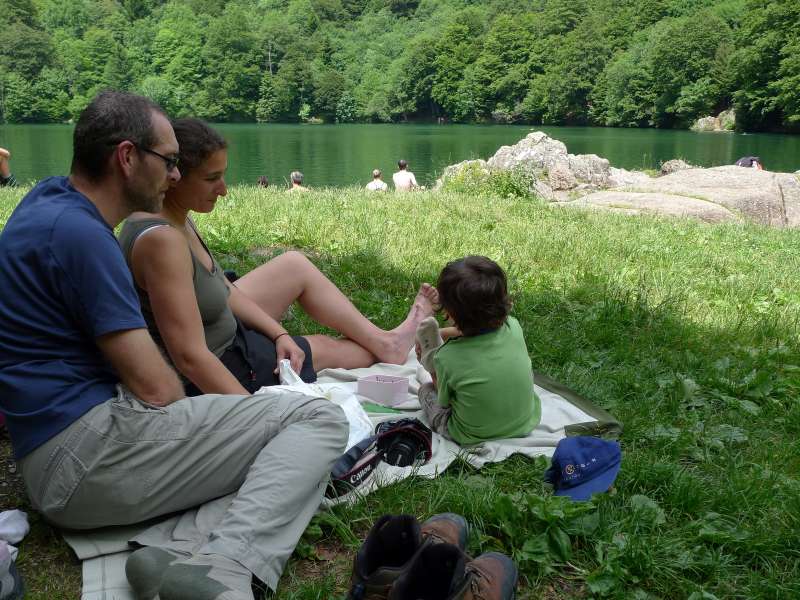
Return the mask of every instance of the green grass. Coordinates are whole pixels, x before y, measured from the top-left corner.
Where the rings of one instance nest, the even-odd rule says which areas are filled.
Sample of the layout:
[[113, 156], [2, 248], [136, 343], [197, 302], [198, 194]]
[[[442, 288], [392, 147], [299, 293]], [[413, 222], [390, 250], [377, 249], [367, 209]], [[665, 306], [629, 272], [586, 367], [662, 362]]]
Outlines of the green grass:
[[[554, 210], [531, 198], [501, 196], [490, 191], [371, 195], [355, 190], [326, 190], [291, 196], [275, 190], [237, 187], [209, 214], [196, 220], [224, 267], [246, 271], [287, 248], [301, 248], [377, 324], [390, 328], [403, 317], [420, 281], [433, 281], [446, 260], [472, 253], [488, 254], [507, 270], [515, 300], [514, 313], [523, 325], [533, 365], [609, 410], [623, 422], [623, 467], [614, 492], [583, 506], [552, 497], [540, 481], [548, 461], [517, 458], [476, 471], [460, 462], [436, 480], [409, 479], [373, 494], [364, 501], [323, 514], [312, 523], [280, 584], [279, 599], [339, 598], [345, 592], [353, 552], [375, 518], [387, 512], [410, 512], [422, 518], [441, 511], [461, 512], [473, 526], [469, 549], [474, 553], [495, 549], [511, 554], [522, 568], [521, 598], [788, 598], [800, 596], [800, 387], [800, 288], [797, 232], [738, 225], [705, 225], [694, 221], [624, 216], [596, 211]], [[20, 566], [33, 598], [76, 598], [80, 571], [63, 543], [38, 519], [31, 537], [22, 544]], [[20, 191], [0, 191], [0, 225], [21, 196]], [[321, 330], [297, 311], [287, 324], [291, 331], [308, 333]]]

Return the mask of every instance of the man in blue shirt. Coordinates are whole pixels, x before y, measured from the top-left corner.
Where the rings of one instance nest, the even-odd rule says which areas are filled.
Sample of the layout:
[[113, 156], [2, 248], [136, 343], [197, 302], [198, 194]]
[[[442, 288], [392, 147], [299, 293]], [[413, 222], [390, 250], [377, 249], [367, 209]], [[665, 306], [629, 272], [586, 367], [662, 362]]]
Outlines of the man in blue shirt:
[[233, 503], [207, 541], [192, 555], [169, 549], [143, 549], [132, 555], [126, 571], [138, 596], [169, 600], [222, 598], [252, 600], [250, 585], [252, 573], [274, 590], [290, 554], [320, 502], [324, 480], [347, 440], [347, 424], [340, 409], [325, 400], [284, 392], [247, 396], [207, 395], [186, 399], [180, 379], [165, 361], [146, 329], [133, 283], [112, 229], [133, 211], [159, 211], [166, 189], [180, 179], [178, 145], [168, 118], [159, 107], [141, 96], [104, 91], [85, 108], [75, 128], [71, 176], [44, 179], [19, 203], [0, 236], [0, 403], [32, 504], [56, 525], [76, 529], [126, 524], [185, 509], [236, 491]]

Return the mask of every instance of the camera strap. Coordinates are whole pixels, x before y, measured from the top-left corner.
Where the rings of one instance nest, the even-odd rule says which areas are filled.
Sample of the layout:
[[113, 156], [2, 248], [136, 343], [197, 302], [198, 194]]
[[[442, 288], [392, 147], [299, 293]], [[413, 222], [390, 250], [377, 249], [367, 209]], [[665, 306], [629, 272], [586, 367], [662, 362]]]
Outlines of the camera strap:
[[417, 419], [406, 418], [398, 420], [379, 423], [376, 427], [376, 435], [369, 437], [355, 445], [346, 452], [334, 463], [331, 473], [331, 477], [325, 493], [326, 497], [333, 498], [343, 495], [359, 487], [371, 477], [380, 462], [389, 459], [388, 463], [400, 466], [408, 466], [420, 462], [427, 462], [432, 456], [432, 431]]

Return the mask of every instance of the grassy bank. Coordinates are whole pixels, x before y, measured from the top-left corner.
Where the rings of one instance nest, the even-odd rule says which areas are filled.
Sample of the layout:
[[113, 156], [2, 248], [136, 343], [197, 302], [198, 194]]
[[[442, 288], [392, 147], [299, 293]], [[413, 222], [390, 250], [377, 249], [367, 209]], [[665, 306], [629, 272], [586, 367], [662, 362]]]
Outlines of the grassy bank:
[[[547, 462], [516, 458], [478, 472], [458, 463], [435, 481], [411, 479], [378, 492], [356, 506], [338, 508], [313, 522], [281, 583], [278, 599], [340, 598], [345, 589], [354, 549], [374, 519], [385, 512], [409, 511], [422, 518], [441, 511], [461, 512], [473, 525], [470, 551], [499, 550], [513, 555], [523, 572], [522, 597], [719, 598], [787, 598], [800, 596], [800, 342], [800, 266], [796, 232], [737, 225], [710, 226], [694, 222], [553, 209], [535, 200], [493, 194], [423, 193], [408, 196], [368, 195], [356, 190], [320, 191], [298, 196], [244, 187], [233, 189], [212, 214], [196, 220], [225, 267], [246, 271], [287, 248], [301, 248], [375, 323], [390, 328], [403, 317], [420, 281], [433, 281], [446, 260], [472, 253], [487, 254], [507, 269], [515, 301], [514, 313], [522, 323], [534, 365], [612, 412], [624, 423], [624, 461], [615, 492], [587, 504], [570, 504], [549, 495], [540, 481]], [[80, 572], [53, 531], [36, 519], [32, 536], [22, 544], [20, 566], [33, 598], [76, 598]], [[4, 223], [21, 193], [0, 190], [0, 224]], [[296, 312], [286, 326], [296, 332], [320, 331]], [[25, 507], [12, 475], [6, 473], [6, 498]]]

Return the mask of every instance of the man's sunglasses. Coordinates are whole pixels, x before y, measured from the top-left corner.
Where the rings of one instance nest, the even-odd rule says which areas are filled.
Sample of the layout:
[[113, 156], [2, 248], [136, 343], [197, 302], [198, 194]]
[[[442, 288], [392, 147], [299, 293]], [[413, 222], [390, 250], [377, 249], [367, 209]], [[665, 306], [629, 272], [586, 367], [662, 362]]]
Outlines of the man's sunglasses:
[[170, 157], [165, 156], [153, 150], [136, 145], [137, 149], [142, 151], [153, 155], [163, 160], [166, 166], [167, 172], [171, 172], [178, 166], [179, 162], [179, 157], [176, 156]]

